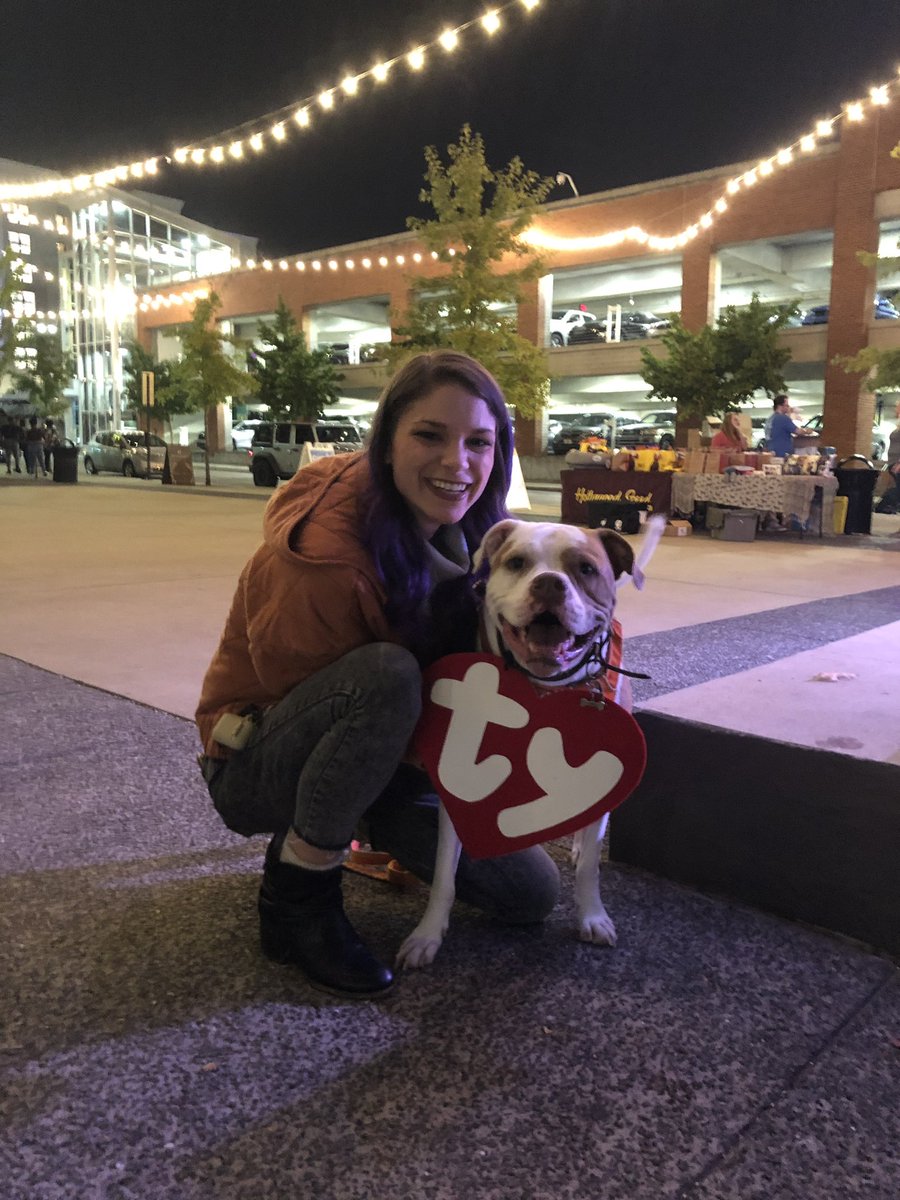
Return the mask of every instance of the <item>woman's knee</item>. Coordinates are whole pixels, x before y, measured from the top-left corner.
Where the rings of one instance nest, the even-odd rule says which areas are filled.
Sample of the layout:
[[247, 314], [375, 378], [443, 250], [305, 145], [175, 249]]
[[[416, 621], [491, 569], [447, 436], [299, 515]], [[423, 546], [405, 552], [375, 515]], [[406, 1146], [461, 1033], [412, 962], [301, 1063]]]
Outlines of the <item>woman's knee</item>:
[[350, 652], [354, 660], [353, 665], [362, 690], [364, 704], [381, 706], [397, 720], [408, 720], [413, 724], [417, 721], [421, 711], [422, 676], [420, 666], [413, 654], [403, 647], [389, 643], [374, 643]]

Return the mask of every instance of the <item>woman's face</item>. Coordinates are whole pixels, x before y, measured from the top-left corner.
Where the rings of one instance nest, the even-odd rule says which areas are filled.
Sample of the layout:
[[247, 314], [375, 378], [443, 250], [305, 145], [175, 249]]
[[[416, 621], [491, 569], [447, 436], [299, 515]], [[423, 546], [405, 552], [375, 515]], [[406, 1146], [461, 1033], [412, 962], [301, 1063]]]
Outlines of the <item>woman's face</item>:
[[495, 419], [487, 403], [458, 384], [448, 382], [441, 385], [409, 406], [400, 418], [392, 440], [389, 460], [397, 489], [409, 506], [425, 537], [430, 539], [441, 525], [458, 523], [483, 492], [493, 469], [497, 432]]

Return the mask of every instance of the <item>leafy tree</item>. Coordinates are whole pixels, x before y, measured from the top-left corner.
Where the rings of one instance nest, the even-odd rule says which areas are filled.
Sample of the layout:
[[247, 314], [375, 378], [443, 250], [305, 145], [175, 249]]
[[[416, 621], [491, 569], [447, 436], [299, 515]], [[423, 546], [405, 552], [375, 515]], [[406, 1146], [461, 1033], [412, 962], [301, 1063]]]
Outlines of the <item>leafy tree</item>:
[[0, 257], [0, 385], [4, 377], [14, 368], [16, 346], [30, 329], [30, 322], [13, 316], [13, 306], [16, 294], [21, 290], [21, 261], [10, 247], [6, 247]]
[[[200, 409], [208, 420], [208, 414], [231, 395], [257, 391], [257, 384], [251, 375], [235, 366], [225, 352], [224, 347], [232, 341], [214, 325], [215, 314], [222, 304], [216, 292], [211, 292], [209, 297], [196, 301], [190, 323], [178, 328], [176, 335], [181, 340], [182, 358], [170, 366], [170, 383], [161, 391], [161, 400], [167, 404], [172, 394], [185, 396], [189, 411]], [[204, 450], [206, 486], [210, 486], [209, 429]]]
[[335, 371], [325, 350], [310, 350], [283, 298], [279, 296], [274, 320], [271, 324], [259, 323], [256, 348], [250, 352], [249, 368], [258, 385], [258, 401], [268, 407], [273, 419], [314, 420], [321, 416], [324, 408], [337, 403], [340, 398], [339, 382], [344, 376]]
[[680, 418], [696, 422], [707, 416], [717, 416], [749, 402], [757, 390], [765, 390], [770, 396], [786, 389], [783, 369], [791, 357], [790, 350], [778, 346], [778, 333], [797, 310], [795, 306], [764, 304], [755, 293], [749, 305], [743, 308], [728, 306], [723, 309], [715, 327], [705, 326], [695, 333], [686, 329], [678, 316], [673, 317], [671, 329], [659, 339], [669, 352], [666, 359], [659, 358], [646, 346], [641, 351], [643, 377], [650, 387], [650, 397], [673, 400], [677, 403]]
[[[172, 363], [158, 361], [136, 341], [129, 341], [124, 346], [127, 356], [123, 368], [123, 384], [122, 395], [127, 407], [133, 409], [138, 419], [138, 424], [146, 423], [148, 412], [151, 419], [158, 419], [168, 424], [171, 436], [173, 416], [191, 411], [190, 401], [186, 393], [174, 385], [172, 377]], [[143, 372], [152, 372], [154, 376], [154, 405], [148, 409], [143, 403], [142, 376]]]
[[45, 417], [59, 417], [69, 409], [70, 401], [64, 397], [64, 389], [71, 383], [75, 368], [75, 361], [73, 355], [63, 353], [58, 338], [45, 334], [29, 333], [20, 343], [33, 352], [14, 373], [15, 382], [29, 397], [31, 404], [37, 415]]
[[[446, 166], [434, 146], [425, 149], [426, 185], [418, 197], [435, 211], [434, 219], [409, 218], [407, 224], [450, 270], [445, 276], [412, 279], [410, 307], [395, 332], [404, 341], [393, 344], [388, 353], [392, 365], [416, 351], [444, 347], [466, 352], [481, 361], [497, 378], [510, 405], [526, 418], [537, 414], [547, 402], [549, 387], [544, 352], [517, 334], [515, 319], [499, 315], [496, 308], [519, 304], [523, 285], [539, 277], [545, 269], [540, 258], [519, 240], [555, 182], [526, 170], [517, 156], [503, 170], [494, 170], [486, 163], [483, 139], [465, 124], [458, 142], [449, 146]], [[522, 264], [503, 273], [498, 269], [501, 262]]]
[[866, 387], [872, 392], [900, 392], [900, 349], [881, 350], [874, 347], [866, 347], [853, 356], [836, 356], [835, 363], [841, 366], [849, 373], [868, 373], [869, 377], [866, 381]]

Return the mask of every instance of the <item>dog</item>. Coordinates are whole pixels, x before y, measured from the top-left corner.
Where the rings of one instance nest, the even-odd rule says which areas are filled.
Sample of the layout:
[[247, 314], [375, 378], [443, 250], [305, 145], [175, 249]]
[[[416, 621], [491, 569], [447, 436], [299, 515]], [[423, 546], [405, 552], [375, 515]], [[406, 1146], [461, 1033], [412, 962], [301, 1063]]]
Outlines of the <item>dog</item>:
[[[476, 579], [485, 572], [479, 649], [508, 660], [542, 689], [581, 686], [605, 672], [604, 651], [611, 636], [617, 589], [630, 578], [638, 590], [644, 586], [643, 570], [657, 544], [666, 522], [661, 516], [648, 519], [637, 559], [630, 544], [614, 531], [507, 519], [487, 531], [474, 559]], [[435, 870], [429, 900], [420, 922], [399, 948], [397, 966], [414, 968], [432, 963], [446, 933], [455, 896], [455, 875], [462, 846], [444, 806], [440, 806]], [[616, 931], [600, 897], [599, 873], [601, 844], [609, 821], [606, 814], [573, 837], [578, 938], [595, 945], [616, 945]], [[631, 694], [627, 679], [619, 673], [611, 697], [630, 712]]]

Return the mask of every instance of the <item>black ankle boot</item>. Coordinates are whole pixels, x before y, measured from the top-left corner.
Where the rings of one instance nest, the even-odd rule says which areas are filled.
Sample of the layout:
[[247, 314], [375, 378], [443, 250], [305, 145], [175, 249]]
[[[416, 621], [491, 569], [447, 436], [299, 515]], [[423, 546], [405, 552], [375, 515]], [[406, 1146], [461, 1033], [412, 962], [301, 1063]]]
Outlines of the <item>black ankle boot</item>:
[[375, 959], [356, 933], [345, 914], [342, 899], [340, 866], [324, 871], [307, 870], [279, 860], [284, 836], [276, 836], [269, 845], [258, 903], [262, 950], [271, 960], [298, 965], [314, 987], [333, 994], [354, 998], [371, 998], [386, 993], [394, 983], [391, 971]]

